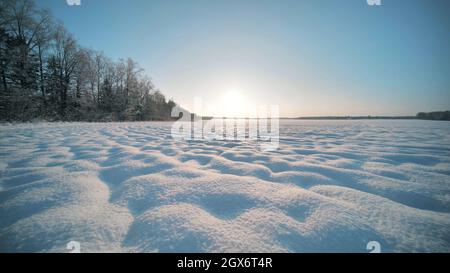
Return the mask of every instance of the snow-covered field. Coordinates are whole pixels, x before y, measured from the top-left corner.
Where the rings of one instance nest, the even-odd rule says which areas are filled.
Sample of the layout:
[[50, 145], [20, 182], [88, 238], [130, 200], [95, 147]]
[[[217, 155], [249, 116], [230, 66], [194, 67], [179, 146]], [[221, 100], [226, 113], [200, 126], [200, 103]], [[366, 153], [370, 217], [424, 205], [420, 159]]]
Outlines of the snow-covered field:
[[277, 151], [263, 152], [250, 142], [175, 142], [170, 135], [171, 123], [77, 123], [0, 125], [0, 252], [67, 252], [66, 246], [69, 241], [80, 241], [82, 252], [332, 252], [340, 251], [365, 252], [368, 241], [379, 241], [383, 251], [408, 252], [450, 252], [450, 122], [393, 120], [389, 121], [280, 121], [280, 146]]

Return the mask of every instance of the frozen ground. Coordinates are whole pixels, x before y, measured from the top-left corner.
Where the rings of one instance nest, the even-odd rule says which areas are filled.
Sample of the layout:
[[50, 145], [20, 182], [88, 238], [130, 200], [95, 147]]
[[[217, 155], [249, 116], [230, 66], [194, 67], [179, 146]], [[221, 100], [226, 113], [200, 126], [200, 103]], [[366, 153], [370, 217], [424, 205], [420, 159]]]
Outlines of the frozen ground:
[[126, 252], [312, 252], [333, 252], [338, 251], [365, 252], [368, 241], [379, 241], [383, 251], [408, 252], [450, 252], [450, 123], [425, 121], [281, 121], [281, 148], [275, 152], [262, 152], [249, 143], [229, 142], [175, 142], [170, 138], [170, 123], [56, 124], [0, 125], [0, 252], [67, 252], [66, 244], [73, 240], [81, 242], [81, 252], [121, 251]]

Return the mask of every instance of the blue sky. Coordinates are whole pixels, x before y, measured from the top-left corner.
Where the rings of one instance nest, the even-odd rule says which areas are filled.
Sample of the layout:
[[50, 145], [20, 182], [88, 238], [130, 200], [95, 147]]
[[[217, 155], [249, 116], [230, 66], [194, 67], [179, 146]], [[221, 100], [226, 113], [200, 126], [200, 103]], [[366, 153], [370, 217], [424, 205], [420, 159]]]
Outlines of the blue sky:
[[205, 105], [216, 105], [220, 97], [231, 92], [244, 101], [259, 105], [278, 104], [282, 116], [351, 115], [409, 115], [421, 111], [446, 110], [450, 108], [450, 0], [382, 0], [382, 6], [368, 6], [365, 0], [298, 0], [294, 1], [236, 0], [221, 1], [217, 0], [83, 0], [80, 7], [68, 6], [65, 0], [36, 0], [39, 6], [47, 8], [75, 35], [81, 45], [102, 51], [114, 59], [132, 57], [144, 68], [162, 92], [188, 108], [192, 105], [194, 96], [202, 96]]

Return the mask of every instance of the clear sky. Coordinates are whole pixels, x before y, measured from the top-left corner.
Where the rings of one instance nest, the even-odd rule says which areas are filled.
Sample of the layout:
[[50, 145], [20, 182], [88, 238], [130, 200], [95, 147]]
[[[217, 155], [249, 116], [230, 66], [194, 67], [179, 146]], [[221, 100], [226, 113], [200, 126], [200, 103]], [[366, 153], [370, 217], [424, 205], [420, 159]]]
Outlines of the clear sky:
[[68, 6], [65, 0], [36, 0], [39, 6], [49, 8], [57, 19], [62, 21], [83, 46], [103, 51], [114, 59], [132, 57], [146, 70], [157, 87], [167, 96], [188, 108], [192, 106], [194, 96], [201, 96], [205, 105], [218, 105], [220, 101], [234, 102], [238, 105], [257, 104], [278, 104], [282, 116], [353, 115], [411, 115], [421, 111], [450, 110], [450, 0], [382, 0], [382, 6], [368, 6], [366, 0], [190, 0], [82, 0], [81, 7]]

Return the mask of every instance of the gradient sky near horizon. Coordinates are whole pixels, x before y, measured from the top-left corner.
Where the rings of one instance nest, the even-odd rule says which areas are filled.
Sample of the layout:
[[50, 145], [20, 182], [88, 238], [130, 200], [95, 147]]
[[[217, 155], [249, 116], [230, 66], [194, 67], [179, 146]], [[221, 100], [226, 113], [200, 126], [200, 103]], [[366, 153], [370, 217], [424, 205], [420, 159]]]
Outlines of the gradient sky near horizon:
[[281, 116], [360, 115], [413, 115], [420, 111], [450, 110], [450, 0], [382, 0], [382, 6], [369, 6], [365, 0], [192, 0], [82, 0], [82, 6], [68, 6], [65, 0], [36, 0], [38, 6], [50, 9], [55, 17], [61, 20], [82, 46], [100, 50], [113, 59], [132, 57], [144, 68], [155, 84], [167, 96], [191, 110], [194, 96], [201, 96], [205, 105], [217, 105], [221, 99], [262, 105], [279, 104]]

